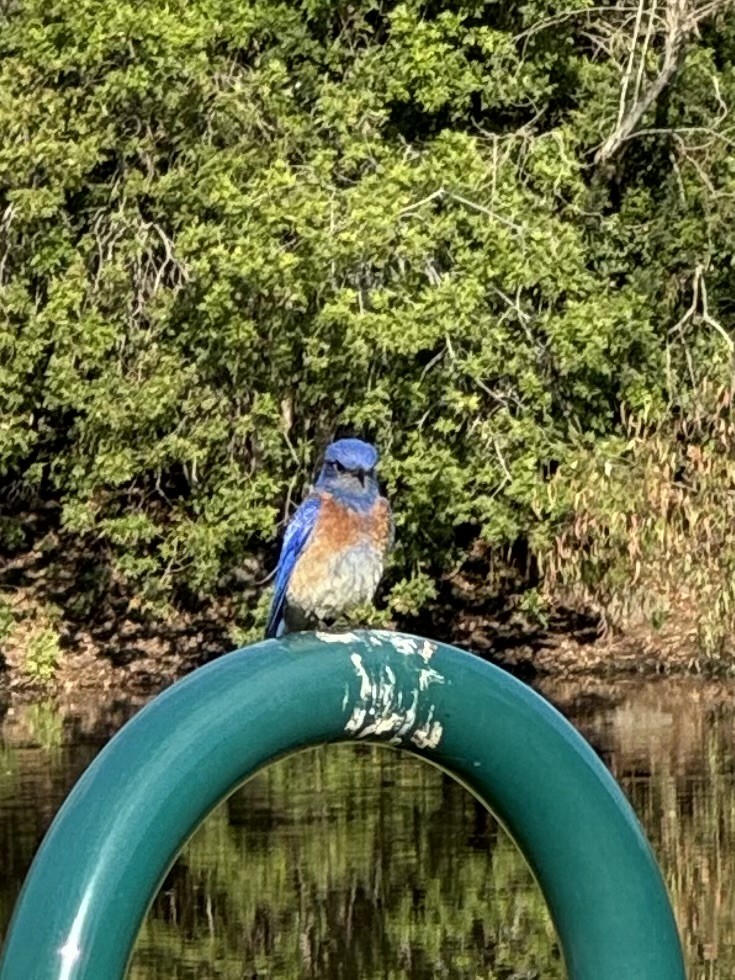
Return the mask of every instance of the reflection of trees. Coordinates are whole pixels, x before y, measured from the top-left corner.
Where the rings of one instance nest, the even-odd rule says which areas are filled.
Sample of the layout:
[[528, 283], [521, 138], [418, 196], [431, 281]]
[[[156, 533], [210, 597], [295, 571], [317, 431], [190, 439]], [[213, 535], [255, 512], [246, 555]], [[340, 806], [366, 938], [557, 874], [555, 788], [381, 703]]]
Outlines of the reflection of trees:
[[735, 974], [735, 710], [732, 681], [720, 684], [689, 679], [667, 679], [656, 682], [617, 684], [592, 679], [581, 683], [547, 683], [544, 693], [572, 718], [601, 754], [630, 799], [650, 839], [664, 871], [685, 946], [689, 980], [730, 980]]
[[76, 780], [90, 763], [101, 746], [80, 742], [71, 732], [73, 728], [48, 703], [19, 706], [5, 716], [0, 713], [0, 938], [4, 934], [19, 892], [35, 852], [51, 822]]
[[561, 978], [564, 974], [542, 896], [514, 847], [483, 808], [463, 789], [433, 769], [406, 756], [369, 747], [342, 747], [310, 752], [284, 760], [256, 778], [215, 811], [195, 835], [161, 891], [140, 937], [130, 980], [265, 977], [371, 978], [496, 977]]
[[[563, 977], [542, 900], [520, 858], [486, 812], [458, 786], [410, 758], [361, 746], [303, 754], [275, 765], [217, 809], [194, 838], [158, 896], [139, 942], [131, 980], [226, 980], [243, 977], [404, 978], [453, 977]], [[735, 712], [731, 686], [682, 681], [610, 683], [589, 678], [567, 683], [544, 681], [544, 691], [596, 746], [632, 801], [662, 863], [685, 940], [689, 980], [728, 980], [735, 975]], [[19, 708], [3, 719], [0, 747], [0, 933], [4, 930], [34, 850], [58, 806], [101, 745], [133, 709], [128, 703], [63, 713], [63, 726], [46, 710]]]
[[639, 749], [629, 760], [623, 750], [613, 760], [613, 769], [642, 820], [662, 864], [686, 946], [690, 980], [724, 980], [735, 976], [735, 949], [732, 942], [735, 917], [735, 818], [733, 717], [732, 706], [714, 705], [709, 709], [687, 710], [686, 702], [678, 702], [668, 714], [670, 752], [657, 751], [644, 766]]

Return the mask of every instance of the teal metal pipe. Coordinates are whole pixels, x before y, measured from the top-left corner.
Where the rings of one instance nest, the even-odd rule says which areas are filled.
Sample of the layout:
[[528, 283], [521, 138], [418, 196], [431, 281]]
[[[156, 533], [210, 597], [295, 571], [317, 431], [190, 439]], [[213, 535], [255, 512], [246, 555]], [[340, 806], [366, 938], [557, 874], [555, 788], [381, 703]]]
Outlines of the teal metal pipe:
[[685, 980], [684, 965], [672, 910], [654, 856], [627, 800], [588, 744], [548, 703], [503, 671], [453, 647], [396, 633], [364, 631], [332, 635], [307, 633], [265, 642], [218, 659], [169, 688], [132, 719], [110, 742], [79, 780], [53, 823], [33, 863], [15, 910], [0, 967], [0, 980], [113, 980], [123, 977], [142, 920], [176, 854], [209, 811], [253, 773], [280, 756], [315, 744], [359, 739], [387, 743], [428, 759], [467, 786], [499, 817], [515, 839], [540, 883], [557, 929], [570, 980]]

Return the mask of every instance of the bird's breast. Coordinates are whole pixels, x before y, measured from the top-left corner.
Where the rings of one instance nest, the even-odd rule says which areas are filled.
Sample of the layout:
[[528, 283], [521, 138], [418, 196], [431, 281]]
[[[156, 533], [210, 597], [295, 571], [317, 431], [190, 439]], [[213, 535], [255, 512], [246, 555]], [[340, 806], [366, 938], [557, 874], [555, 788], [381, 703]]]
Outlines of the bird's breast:
[[329, 494], [323, 494], [318, 520], [309, 541], [294, 569], [288, 590], [288, 604], [302, 610], [305, 615], [323, 619], [334, 618], [347, 608], [368, 602], [372, 599], [383, 571], [384, 561], [390, 534], [390, 512], [386, 501], [381, 497], [370, 510], [364, 513], [341, 506]]

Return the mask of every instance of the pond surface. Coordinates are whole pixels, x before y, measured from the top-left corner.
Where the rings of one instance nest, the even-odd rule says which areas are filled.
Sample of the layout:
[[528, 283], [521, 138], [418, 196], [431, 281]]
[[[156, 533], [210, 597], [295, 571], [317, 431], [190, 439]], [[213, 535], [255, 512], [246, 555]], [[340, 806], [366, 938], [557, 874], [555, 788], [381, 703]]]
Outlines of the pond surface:
[[[235, 980], [309, 978], [324, 980], [429, 980], [434, 977], [508, 980], [559, 979], [566, 976], [543, 898], [512, 843], [488, 813], [460, 786], [415, 758], [386, 749], [349, 745], [309, 751], [282, 761], [260, 774], [214, 811], [187, 846], [162, 887], [140, 935], [130, 973], [131, 980]], [[728, 980], [735, 976], [735, 686], [649, 680], [610, 687], [599, 683], [546, 685], [541, 689], [591, 741], [629, 796], [662, 863], [684, 938], [690, 980]], [[142, 700], [103, 704], [44, 704], [17, 707], [4, 714], [0, 743], [0, 935], [4, 932], [27, 867], [44, 832], [73, 783], [114, 731], [141, 706]]]

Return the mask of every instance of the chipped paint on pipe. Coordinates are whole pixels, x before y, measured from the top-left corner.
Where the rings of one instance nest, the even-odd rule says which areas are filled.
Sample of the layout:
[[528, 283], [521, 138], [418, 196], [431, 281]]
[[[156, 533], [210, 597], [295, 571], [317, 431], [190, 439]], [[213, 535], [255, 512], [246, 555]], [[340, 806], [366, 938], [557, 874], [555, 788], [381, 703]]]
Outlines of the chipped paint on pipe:
[[406, 676], [400, 686], [395, 672], [389, 664], [378, 662], [370, 673], [359, 652], [351, 651], [350, 658], [360, 683], [359, 696], [345, 725], [345, 733], [357, 738], [382, 737], [395, 746], [412, 743], [421, 748], [435, 748], [439, 743], [443, 729], [441, 722], [433, 720], [435, 706], [428, 691], [431, 685], [444, 683], [444, 678], [438, 671], [426, 667], [421, 648], [410, 638], [400, 637], [400, 642], [394, 642], [392, 634], [386, 634], [393, 648], [403, 656], [415, 658], [404, 662]]
[[319, 743], [366, 739], [407, 750], [446, 770], [480, 797], [510, 831], [539, 881], [557, 929], [570, 980], [684, 980], [683, 958], [671, 907], [652, 851], [628, 802], [592, 749], [562, 716], [525, 685], [475, 656], [434, 641], [382, 631], [337, 634], [304, 633], [261, 643], [224, 657], [196, 671], [153, 700], [117, 734], [83, 774], [54, 821], [34, 861], [13, 916], [0, 966], [1, 980], [121, 980], [146, 911], [180, 848], [211, 809], [257, 770], [282, 755]]

